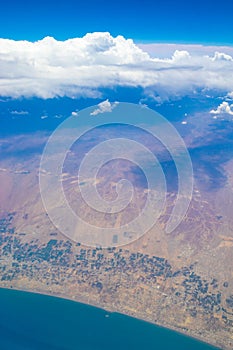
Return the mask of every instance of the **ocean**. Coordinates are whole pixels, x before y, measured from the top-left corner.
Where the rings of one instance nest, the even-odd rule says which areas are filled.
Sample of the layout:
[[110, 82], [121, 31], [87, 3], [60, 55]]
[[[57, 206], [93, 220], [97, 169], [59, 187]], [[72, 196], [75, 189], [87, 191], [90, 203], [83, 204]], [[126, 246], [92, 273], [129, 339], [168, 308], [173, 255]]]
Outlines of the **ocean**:
[[209, 345], [165, 328], [159, 327], [149, 323], [116, 313], [109, 313], [101, 309], [83, 304], [59, 298], [31, 293], [5, 289], [0, 289], [0, 350], [106, 350], [142, 350], [150, 349], [157, 350], [210, 350], [216, 349]]

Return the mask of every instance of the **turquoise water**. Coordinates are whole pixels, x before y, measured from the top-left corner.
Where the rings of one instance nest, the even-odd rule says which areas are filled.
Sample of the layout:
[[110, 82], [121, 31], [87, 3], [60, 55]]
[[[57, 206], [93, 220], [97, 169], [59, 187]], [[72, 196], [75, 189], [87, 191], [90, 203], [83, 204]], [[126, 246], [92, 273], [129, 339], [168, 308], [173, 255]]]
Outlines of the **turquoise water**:
[[0, 350], [99, 350], [125, 350], [150, 349], [169, 350], [174, 349], [183, 350], [209, 350], [215, 348], [175, 332], [138, 320], [122, 315], [114, 313], [110, 313], [108, 318], [106, 311], [93, 307], [62, 299], [30, 293], [16, 291], [12, 290], [0, 289]]

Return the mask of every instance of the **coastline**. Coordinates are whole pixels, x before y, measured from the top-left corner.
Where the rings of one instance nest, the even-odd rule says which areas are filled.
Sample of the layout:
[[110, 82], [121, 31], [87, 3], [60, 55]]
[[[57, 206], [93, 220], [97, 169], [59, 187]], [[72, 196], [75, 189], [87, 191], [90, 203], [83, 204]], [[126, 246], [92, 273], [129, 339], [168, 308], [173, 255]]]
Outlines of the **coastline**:
[[168, 330], [189, 338], [199, 341], [199, 342], [213, 347], [213, 349], [220, 350], [228, 350], [228, 348], [222, 347], [218, 347], [221, 345], [217, 345], [209, 339], [205, 341], [204, 337], [199, 336], [195, 334], [187, 332], [184, 330], [169, 324], [170, 325], [165, 325], [158, 322], [153, 322], [150, 318], [145, 315], [144, 317], [140, 317], [129, 313], [124, 313], [120, 311], [106, 305], [100, 303], [88, 302], [85, 297], [73, 298], [61, 293], [57, 293], [46, 291], [38, 290], [24, 289], [12, 287], [0, 286], [0, 289], [15, 291], [24, 293], [28, 293], [61, 299], [73, 302], [87, 306], [96, 308], [100, 310], [104, 311], [108, 314], [116, 314], [136, 319], [140, 321], [145, 322], [160, 328]]

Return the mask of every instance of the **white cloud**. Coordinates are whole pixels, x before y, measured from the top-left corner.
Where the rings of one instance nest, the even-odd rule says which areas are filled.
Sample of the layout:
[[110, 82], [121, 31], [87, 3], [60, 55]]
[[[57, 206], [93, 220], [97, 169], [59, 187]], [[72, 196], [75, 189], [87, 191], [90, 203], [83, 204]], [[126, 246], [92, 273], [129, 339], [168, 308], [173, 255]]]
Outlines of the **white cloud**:
[[144, 51], [150, 54], [151, 57], [155, 57], [166, 58], [173, 55], [173, 54], [175, 50], [184, 51], [188, 51], [191, 56], [202, 56], [206, 55], [210, 56], [214, 56], [216, 51], [221, 52], [223, 52], [228, 55], [233, 56], [233, 47], [231, 46], [215, 46], [196, 44], [184, 44], [156, 43], [151, 43], [149, 44], [138, 44], [139, 47]]
[[12, 115], [27, 115], [30, 113], [27, 111], [22, 111], [24, 110], [20, 111], [14, 110], [10, 112]]
[[224, 101], [225, 102], [223, 102], [218, 106], [216, 110], [211, 110], [210, 113], [215, 115], [222, 114], [226, 114], [233, 115], [233, 104], [229, 105], [229, 103]]
[[108, 112], [112, 112], [112, 111], [116, 106], [118, 103], [119, 102], [110, 103], [108, 99], [98, 104], [98, 108], [96, 109], [92, 112], [89, 114], [95, 116], [102, 113]]
[[227, 95], [227, 98], [232, 99], [233, 99], [233, 90], [231, 93], [230, 91]]
[[233, 59], [230, 55], [224, 54], [226, 53], [215, 52], [215, 54], [213, 58], [213, 61], [231, 61], [232, 63]]
[[205, 50], [190, 50], [183, 45], [181, 50], [176, 50], [174, 45], [172, 53], [162, 58], [159, 53], [154, 57], [135, 44], [131, 39], [126, 39], [121, 36], [113, 37], [108, 33], [90, 33], [81, 38], [76, 38], [63, 41], [58, 41], [51, 37], [47, 37], [37, 42], [19, 41], [0, 39], [0, 96], [17, 98], [23, 96], [27, 97], [34, 96], [45, 98], [51, 98], [57, 96], [67, 96], [72, 97], [81, 96], [97, 98], [101, 97], [100, 89], [106, 87], [110, 88], [116, 86], [141, 87], [153, 96], [154, 92], [163, 99], [173, 96], [182, 96], [201, 88], [220, 90], [227, 94], [232, 91], [233, 71], [233, 54], [230, 49], [221, 48], [225, 51], [221, 52], [215, 47], [211, 49], [211, 55]]
[[77, 117], [78, 115], [78, 111], [76, 110], [75, 112], [74, 110], [71, 114], [73, 117]]
[[183, 62], [191, 59], [191, 57], [188, 51], [183, 50], [179, 51], [181, 50], [175, 50], [175, 51], [172, 57], [172, 60], [178, 62]]

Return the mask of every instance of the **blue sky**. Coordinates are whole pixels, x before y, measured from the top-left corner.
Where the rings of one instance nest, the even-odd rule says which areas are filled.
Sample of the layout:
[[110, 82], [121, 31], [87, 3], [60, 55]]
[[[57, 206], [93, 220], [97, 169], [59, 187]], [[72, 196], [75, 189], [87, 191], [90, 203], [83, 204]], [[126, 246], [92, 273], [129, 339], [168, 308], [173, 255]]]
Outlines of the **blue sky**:
[[222, 1], [214, 0], [191, 0], [187, 1], [159, 0], [130, 1], [124, 0], [112, 1], [96, 0], [76, 1], [72, 0], [60, 1], [47, 1], [43, 0], [37, 1], [16, 0], [1, 2], [0, 21], [0, 37], [15, 39], [37, 40], [49, 35], [61, 40], [73, 37], [80, 37], [88, 32], [101, 31], [108, 31], [114, 36], [121, 34], [128, 38], [132, 38], [137, 41], [199, 43], [224, 44], [233, 44], [233, 22], [232, 18], [233, 8], [233, 0]]

